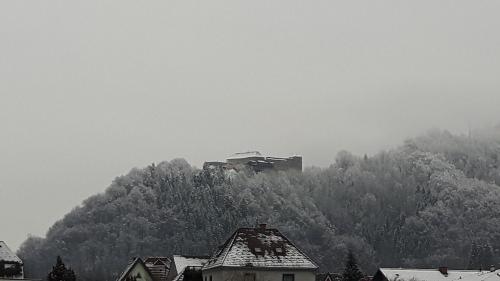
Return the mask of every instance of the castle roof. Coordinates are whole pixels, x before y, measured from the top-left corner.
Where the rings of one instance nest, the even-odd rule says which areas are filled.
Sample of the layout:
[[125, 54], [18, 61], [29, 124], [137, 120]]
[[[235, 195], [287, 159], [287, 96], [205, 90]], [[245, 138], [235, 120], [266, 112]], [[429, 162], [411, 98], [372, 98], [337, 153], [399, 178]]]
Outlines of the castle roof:
[[236, 153], [227, 158], [228, 160], [235, 159], [241, 159], [255, 157], [263, 157], [259, 151], [250, 151], [246, 152], [242, 152]]

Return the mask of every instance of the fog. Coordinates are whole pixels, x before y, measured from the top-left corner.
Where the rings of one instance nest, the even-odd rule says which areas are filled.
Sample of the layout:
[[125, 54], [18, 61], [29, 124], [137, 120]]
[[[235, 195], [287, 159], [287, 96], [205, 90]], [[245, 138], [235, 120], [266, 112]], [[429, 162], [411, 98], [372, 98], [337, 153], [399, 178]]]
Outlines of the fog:
[[16, 249], [29, 233], [42, 236], [53, 223], [90, 195], [103, 191], [113, 179], [134, 167], [180, 157], [199, 167], [206, 160], [220, 160], [236, 151], [257, 150], [275, 156], [296, 154], [303, 155], [305, 165], [326, 166], [333, 162], [336, 152], [345, 149], [357, 154], [370, 154], [397, 146], [406, 138], [417, 135], [431, 128], [442, 128], [457, 133], [466, 133], [471, 129], [493, 125], [499, 122], [500, 24], [498, 1], [283, 1], [127, 1], [33, 2], [12, 0], [0, 2], [0, 238]]

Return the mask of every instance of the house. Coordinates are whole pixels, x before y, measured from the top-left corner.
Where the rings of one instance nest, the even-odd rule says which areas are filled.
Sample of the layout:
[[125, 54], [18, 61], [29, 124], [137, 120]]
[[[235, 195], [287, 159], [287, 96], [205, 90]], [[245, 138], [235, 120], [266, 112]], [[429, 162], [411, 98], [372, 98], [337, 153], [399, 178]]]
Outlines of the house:
[[478, 270], [450, 270], [446, 267], [440, 267], [436, 269], [415, 269], [381, 268], [376, 272], [372, 279], [374, 281], [448, 281], [500, 281], [500, 270], [495, 270], [495, 268], [486, 271]]
[[146, 266], [149, 270], [152, 276], [153, 281], [166, 281], [171, 261], [168, 257], [149, 257], [145, 258], [144, 262]]
[[23, 262], [18, 256], [13, 253], [4, 241], [0, 241], [0, 280], [24, 279], [24, 275]]
[[342, 279], [342, 275], [338, 273], [319, 273], [317, 274], [316, 275], [316, 281], [341, 281]]
[[167, 276], [167, 281], [201, 281], [201, 270], [203, 265], [207, 263], [210, 257], [208, 256], [193, 256], [173, 255], [171, 260], [169, 272]]
[[141, 258], [137, 257], [132, 259], [125, 269], [120, 275], [120, 277], [116, 280], [119, 281], [153, 281], [153, 275], [149, 269]]
[[203, 281], [224, 281], [228, 280], [237, 281], [315, 281], [318, 266], [288, 239], [276, 229], [271, 228], [267, 228], [265, 224], [261, 224], [255, 228], [241, 228], [235, 231], [231, 237], [223, 244], [202, 268]]

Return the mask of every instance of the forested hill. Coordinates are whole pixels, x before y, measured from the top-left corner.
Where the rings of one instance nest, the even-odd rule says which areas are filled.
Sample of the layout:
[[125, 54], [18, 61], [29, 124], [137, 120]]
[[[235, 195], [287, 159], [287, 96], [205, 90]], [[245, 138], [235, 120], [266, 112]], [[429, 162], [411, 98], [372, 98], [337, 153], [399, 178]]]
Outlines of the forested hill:
[[27, 276], [44, 278], [56, 256], [60, 254], [75, 271], [79, 280], [113, 280], [132, 256], [184, 254], [210, 254], [238, 227], [263, 222], [278, 228], [321, 265], [322, 269], [334, 271], [341, 269], [348, 249], [352, 249], [366, 273], [372, 274], [376, 266], [405, 267], [435, 267], [444, 265], [457, 268], [477, 268], [500, 262], [500, 135], [498, 129], [472, 136], [455, 136], [447, 132], [437, 131], [406, 141], [401, 147], [369, 157], [359, 157], [346, 152], [339, 153], [329, 168], [308, 168], [302, 173], [259, 173], [241, 172], [228, 176], [223, 173], [201, 171], [190, 166], [186, 161], [179, 159], [130, 171], [127, 175], [118, 177], [104, 193], [90, 197], [51, 227], [45, 238], [30, 237], [20, 248], [19, 255], [24, 259]]

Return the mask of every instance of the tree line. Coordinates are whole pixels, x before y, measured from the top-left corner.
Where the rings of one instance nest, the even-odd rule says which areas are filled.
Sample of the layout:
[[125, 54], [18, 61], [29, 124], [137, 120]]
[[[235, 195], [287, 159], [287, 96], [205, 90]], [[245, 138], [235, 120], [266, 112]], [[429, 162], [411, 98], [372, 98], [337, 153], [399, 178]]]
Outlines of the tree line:
[[130, 258], [136, 256], [166, 256], [174, 254], [202, 255], [211, 254], [237, 227], [252, 226], [259, 222], [278, 228], [320, 265], [322, 271], [342, 272], [344, 259], [352, 250], [363, 272], [371, 274], [379, 267], [435, 267], [445, 265], [450, 267], [479, 269], [499, 262], [500, 234], [500, 128], [495, 128], [472, 136], [454, 135], [445, 131], [434, 131], [422, 136], [408, 140], [400, 147], [371, 156], [360, 157], [345, 151], [339, 153], [328, 168], [309, 167], [302, 172], [283, 172], [257, 173], [247, 170], [229, 174], [221, 170], [199, 170], [181, 158], [131, 170], [128, 174], [116, 178], [104, 193], [95, 195], [87, 199], [49, 229], [45, 238], [29, 237], [17, 252], [24, 261], [26, 274], [30, 277], [44, 278], [49, 273], [54, 256], [62, 255], [77, 273], [79, 280], [115, 280]]

